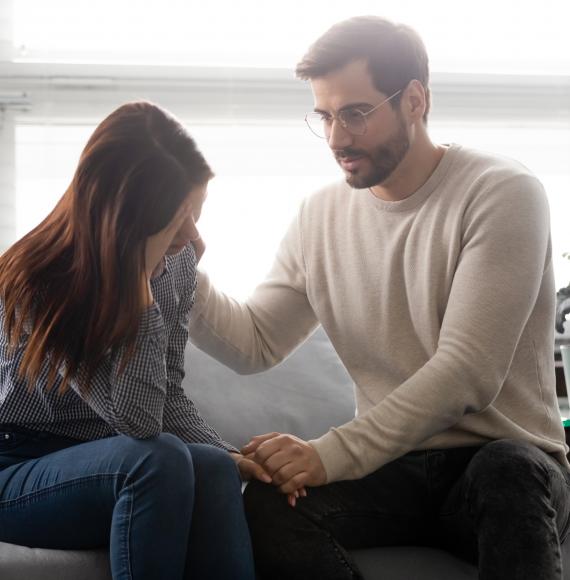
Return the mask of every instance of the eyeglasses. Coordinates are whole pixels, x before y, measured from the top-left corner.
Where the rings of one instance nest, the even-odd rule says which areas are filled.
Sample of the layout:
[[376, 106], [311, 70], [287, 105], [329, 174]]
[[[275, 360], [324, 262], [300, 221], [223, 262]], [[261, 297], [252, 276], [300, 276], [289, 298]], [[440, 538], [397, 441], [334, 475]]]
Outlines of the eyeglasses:
[[305, 121], [310, 130], [319, 138], [329, 139], [331, 133], [333, 121], [338, 120], [343, 128], [352, 135], [361, 136], [366, 134], [367, 128], [366, 117], [388, 102], [403, 91], [400, 89], [365, 113], [357, 108], [351, 108], [343, 109], [336, 115], [324, 112], [315, 111], [307, 113], [305, 117]]

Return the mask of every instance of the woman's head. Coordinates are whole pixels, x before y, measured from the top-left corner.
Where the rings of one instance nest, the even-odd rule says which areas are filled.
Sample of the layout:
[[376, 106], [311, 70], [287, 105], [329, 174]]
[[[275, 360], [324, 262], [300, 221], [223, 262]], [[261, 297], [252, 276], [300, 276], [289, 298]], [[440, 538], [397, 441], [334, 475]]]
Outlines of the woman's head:
[[[37, 379], [42, 362], [49, 357], [53, 373], [64, 362], [67, 372], [63, 385], [84, 365], [89, 376], [109, 348], [124, 345], [132, 348], [144, 302], [140, 284], [146, 284], [145, 252], [148, 239], [167, 228], [194, 197], [201, 200], [213, 173], [191, 137], [177, 120], [158, 106], [147, 102], [132, 102], [119, 107], [100, 123], [85, 146], [70, 185], [54, 209], [39, 225], [10, 248], [0, 259], [0, 297], [5, 305], [6, 329], [14, 344], [29, 323], [31, 331], [22, 365], [29, 379]], [[191, 238], [182, 230], [173, 237], [173, 243], [182, 244]]]
[[193, 140], [177, 120], [157, 106], [146, 102], [124, 104], [113, 112], [98, 126], [89, 140], [81, 156], [77, 170], [67, 194], [71, 212], [70, 216], [76, 247], [91, 245], [101, 248], [102, 256], [114, 253], [118, 261], [142, 259], [145, 240], [167, 226], [191, 191], [205, 185], [214, 175]]

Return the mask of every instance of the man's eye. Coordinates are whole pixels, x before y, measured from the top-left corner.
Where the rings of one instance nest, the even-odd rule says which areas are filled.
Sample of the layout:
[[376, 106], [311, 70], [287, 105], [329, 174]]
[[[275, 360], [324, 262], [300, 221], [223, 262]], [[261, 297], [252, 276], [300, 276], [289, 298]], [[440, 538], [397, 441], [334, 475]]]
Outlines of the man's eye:
[[326, 113], [318, 113], [320, 121], [324, 123], [329, 123], [332, 121], [332, 117], [330, 114]]
[[363, 116], [362, 112], [357, 109], [347, 109], [342, 111], [342, 118], [346, 123], [357, 122], [361, 120]]

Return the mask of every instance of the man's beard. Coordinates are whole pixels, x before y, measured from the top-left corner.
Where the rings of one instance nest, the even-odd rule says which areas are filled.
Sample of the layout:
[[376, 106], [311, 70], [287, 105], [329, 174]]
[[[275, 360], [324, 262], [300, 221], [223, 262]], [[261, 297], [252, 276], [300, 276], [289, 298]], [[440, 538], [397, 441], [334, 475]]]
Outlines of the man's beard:
[[400, 122], [397, 134], [385, 143], [379, 146], [370, 153], [360, 150], [348, 148], [334, 153], [338, 162], [341, 157], [355, 157], [364, 155], [369, 157], [372, 163], [372, 169], [366, 173], [348, 173], [346, 177], [347, 184], [356, 189], [362, 189], [369, 188], [382, 183], [392, 174], [405, 156], [409, 149], [410, 143], [404, 123]]

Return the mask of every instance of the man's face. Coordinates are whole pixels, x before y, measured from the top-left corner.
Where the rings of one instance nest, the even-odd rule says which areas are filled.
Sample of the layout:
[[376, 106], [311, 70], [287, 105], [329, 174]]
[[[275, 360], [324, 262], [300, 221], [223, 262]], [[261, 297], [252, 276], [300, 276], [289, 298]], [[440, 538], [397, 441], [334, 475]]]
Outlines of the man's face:
[[[408, 129], [400, 110], [392, 108], [391, 103], [386, 103], [366, 116], [366, 133], [362, 135], [352, 135], [335, 119], [332, 126], [328, 144], [345, 175], [347, 182], [354, 188], [361, 189], [381, 184], [389, 178], [404, 158], [410, 146]], [[354, 108], [366, 113], [389, 96], [378, 91], [374, 86], [365, 61], [354, 61], [339, 69], [319, 78], [315, 78], [311, 82], [315, 103], [315, 110], [325, 113], [335, 115], [340, 111]]]

